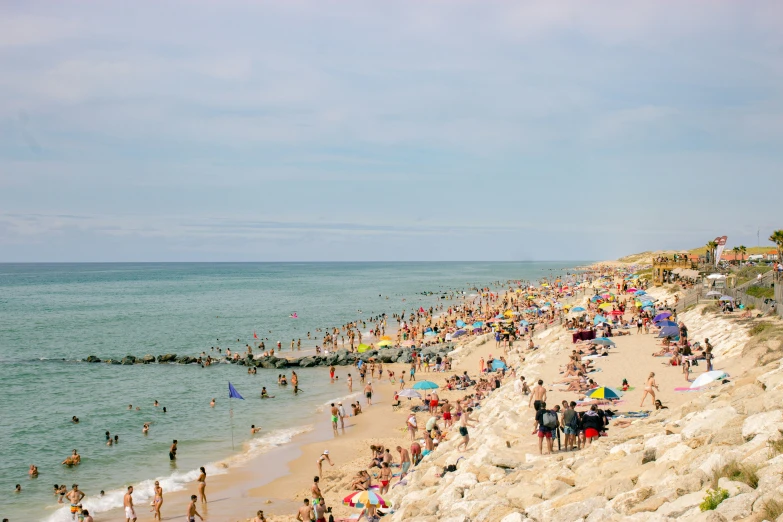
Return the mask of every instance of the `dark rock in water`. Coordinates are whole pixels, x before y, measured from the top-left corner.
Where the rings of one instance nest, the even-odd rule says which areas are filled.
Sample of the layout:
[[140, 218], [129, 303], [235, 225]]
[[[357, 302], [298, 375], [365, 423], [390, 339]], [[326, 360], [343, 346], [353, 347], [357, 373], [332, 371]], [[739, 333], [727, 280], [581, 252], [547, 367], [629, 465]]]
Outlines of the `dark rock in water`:
[[365, 362], [366, 362], [370, 359], [377, 356], [378, 354], [377, 350], [369, 350], [359, 355], [359, 359]]
[[390, 363], [397, 359], [398, 355], [397, 352], [391, 351], [386, 351], [382, 352], [379, 358], [381, 362], [386, 363]]
[[120, 361], [119, 361], [112, 359], [108, 359], [103, 362], [106, 362], [107, 364], [111, 364], [116, 365], [121, 364]]
[[127, 356], [121, 360], [121, 364], [124, 365], [131, 365], [135, 363], [135, 360], [131, 359], [131, 357]]
[[305, 357], [303, 358], [298, 360], [298, 365], [301, 367], [305, 368], [310, 367], [317, 366], [317, 362], [316, 357]]
[[130, 361], [135, 363], [136, 359], [136, 357], [132, 355], [127, 355], [126, 354], [125, 359], [131, 360]]
[[174, 362], [177, 358], [177, 354], [167, 354], [165, 355], [159, 355], [157, 359], [158, 363]]
[[181, 364], [189, 364], [197, 361], [197, 359], [193, 357], [185, 355], [186, 356], [182, 356], [177, 359], [177, 362]]
[[410, 364], [412, 361], [412, 357], [410, 353], [404, 353], [404, 354], [397, 358], [396, 363]]
[[275, 368], [280, 369], [286, 368], [288, 365], [288, 363], [286, 359], [278, 359], [275, 363]]
[[262, 367], [268, 369], [275, 369], [276, 367], [276, 363], [278, 359], [275, 357], [265, 357], [258, 361], [257, 360], [257, 364], [258, 364]]
[[93, 355], [89, 355], [85, 360], [86, 362], [93, 363], [97, 363], [101, 362], [101, 359]]
[[142, 362], [145, 364], [147, 364], [151, 363], [155, 361], [155, 357], [153, 355], [147, 354], [142, 358]]

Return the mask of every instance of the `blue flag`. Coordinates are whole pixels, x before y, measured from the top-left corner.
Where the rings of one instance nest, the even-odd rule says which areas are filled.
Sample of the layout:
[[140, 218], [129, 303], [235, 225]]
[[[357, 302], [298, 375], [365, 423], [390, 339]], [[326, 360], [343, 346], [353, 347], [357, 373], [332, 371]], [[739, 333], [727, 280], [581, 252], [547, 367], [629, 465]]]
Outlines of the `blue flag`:
[[233, 386], [229, 381], [228, 388], [229, 386], [229, 398], [236, 398], [241, 400], [245, 400]]

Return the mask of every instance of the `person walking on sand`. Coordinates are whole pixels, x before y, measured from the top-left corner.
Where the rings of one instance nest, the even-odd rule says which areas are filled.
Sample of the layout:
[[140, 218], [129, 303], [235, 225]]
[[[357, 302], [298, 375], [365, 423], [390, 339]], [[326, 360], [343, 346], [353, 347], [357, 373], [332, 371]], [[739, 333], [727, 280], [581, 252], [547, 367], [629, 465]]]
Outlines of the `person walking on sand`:
[[651, 372], [648, 377], [647, 381], [644, 388], [644, 393], [640, 405], [642, 408], [644, 401], [648, 394], [651, 396], [653, 403], [654, 403], [656, 398], [654, 390], [659, 390], [659, 388], [655, 381], [655, 373]]
[[474, 424], [470, 424], [470, 415], [473, 410], [470, 406], [465, 411], [460, 417], [460, 422], [459, 433], [463, 440], [457, 447], [458, 451], [466, 451], [470, 440], [468, 431], [468, 427], [474, 427]]
[[368, 381], [368, 382], [364, 388], [365, 395], [366, 397], [367, 405], [372, 405], [372, 394], [373, 390], [372, 387], [372, 383]]
[[161, 515], [160, 510], [163, 503], [163, 492], [162, 488], [157, 480], [156, 480], [154, 484], [154, 492], [152, 505], [153, 519], [156, 520], [161, 520]]
[[406, 422], [407, 428], [410, 434], [411, 441], [415, 441], [416, 433], [418, 429], [415, 413], [411, 412]]
[[199, 468], [201, 472], [197, 480], [198, 484], [198, 494], [202, 503], [206, 503], [207, 499], [205, 494], [206, 480], [206, 472], [203, 466]]
[[537, 385], [531, 390], [531, 394], [528, 406], [533, 405], [535, 410], [537, 411], [540, 409], [540, 405], [546, 401], [547, 395], [547, 391], [543, 384], [543, 380], [539, 379]]
[[329, 454], [329, 450], [325, 450], [318, 458], [317, 463], [318, 474], [319, 480], [322, 475], [322, 465], [324, 460], [328, 461], [333, 468], [334, 464], [330, 458]]
[[124, 509], [126, 522], [135, 522], [137, 519], [134, 508], [132, 495], [133, 491], [133, 486], [128, 486], [126, 494], [124, 495], [123, 502]]
[[189, 504], [186, 510], [186, 516], [187, 522], [195, 522], [195, 516], [197, 516], [203, 521], [203, 517], [199, 514], [196, 508], [196, 504], [197, 496], [192, 494], [190, 498], [191, 499]]

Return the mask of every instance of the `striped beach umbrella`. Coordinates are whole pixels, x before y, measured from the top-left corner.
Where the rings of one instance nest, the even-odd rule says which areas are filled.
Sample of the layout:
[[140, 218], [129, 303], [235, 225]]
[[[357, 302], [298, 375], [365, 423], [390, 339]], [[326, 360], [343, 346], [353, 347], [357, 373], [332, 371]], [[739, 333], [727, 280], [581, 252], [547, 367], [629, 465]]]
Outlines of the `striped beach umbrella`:
[[342, 503], [347, 506], [354, 507], [364, 508], [368, 506], [387, 507], [385, 500], [376, 492], [374, 490], [364, 491], [354, 492], [345, 497]]

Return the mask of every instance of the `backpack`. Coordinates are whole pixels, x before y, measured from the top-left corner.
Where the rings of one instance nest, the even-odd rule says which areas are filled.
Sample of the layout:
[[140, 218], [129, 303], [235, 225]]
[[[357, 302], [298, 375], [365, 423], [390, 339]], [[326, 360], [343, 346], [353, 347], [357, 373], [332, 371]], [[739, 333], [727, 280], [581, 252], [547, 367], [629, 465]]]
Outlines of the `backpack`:
[[578, 413], [574, 412], [574, 414], [568, 425], [568, 427], [574, 430], [578, 430], [579, 424], [579, 418]]
[[558, 420], [557, 416], [554, 412], [550, 411], [545, 411], [542, 416], [543, 426], [550, 429], [554, 429], [558, 427]]

